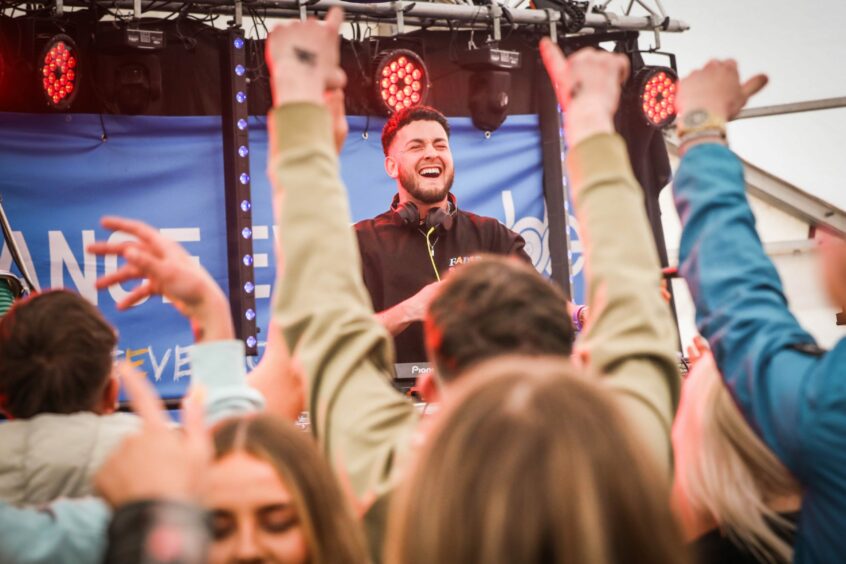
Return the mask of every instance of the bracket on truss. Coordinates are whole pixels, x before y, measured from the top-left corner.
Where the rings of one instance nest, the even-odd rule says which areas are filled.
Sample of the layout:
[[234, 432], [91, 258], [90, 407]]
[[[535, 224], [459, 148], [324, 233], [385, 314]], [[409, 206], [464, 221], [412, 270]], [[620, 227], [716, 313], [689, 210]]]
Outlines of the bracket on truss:
[[545, 12], [546, 12], [549, 24], [549, 30], [550, 38], [552, 42], [557, 44], [558, 40], [557, 23], [555, 19], [553, 19], [553, 15], [557, 14], [557, 12], [551, 9], [546, 9]]
[[243, 4], [242, 0], [235, 0], [234, 5], [234, 14], [232, 24], [236, 27], [242, 27], [243, 11]]
[[398, 1], [393, 3], [394, 10], [396, 15], [397, 35], [401, 35], [405, 33], [405, 26], [404, 17], [405, 13], [409, 13], [416, 7], [416, 2], [411, 2], [407, 3], [402, 1]]
[[497, 42], [501, 41], [501, 20], [503, 13], [501, 6], [497, 2], [492, 2], [490, 8], [490, 16], [492, 20], [493, 26], [493, 40]]
[[64, 5], [63, 0], [56, 0], [55, 5], [55, 15], [60, 17], [63, 15], [64, 9]]

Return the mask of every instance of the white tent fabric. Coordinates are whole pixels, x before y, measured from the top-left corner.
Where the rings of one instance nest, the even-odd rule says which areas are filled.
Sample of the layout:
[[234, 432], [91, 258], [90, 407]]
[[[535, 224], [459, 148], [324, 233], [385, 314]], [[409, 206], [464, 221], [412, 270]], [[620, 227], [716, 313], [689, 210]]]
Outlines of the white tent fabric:
[[[782, 0], [708, 0], [674, 0], [664, 4], [669, 14], [690, 24], [690, 31], [680, 34], [662, 34], [663, 49], [676, 54], [682, 77], [712, 58], [735, 58], [744, 77], [761, 71], [769, 75], [771, 84], [748, 104], [754, 107], [846, 96], [846, 74], [841, 71], [842, 61], [846, 60], [846, 43], [839, 28], [846, 15], [846, 4], [838, 0], [818, 0], [812, 3], [799, 3]], [[842, 154], [846, 141], [846, 112], [846, 108], [780, 116], [749, 119], [730, 124], [729, 141], [734, 150], [746, 160], [842, 209], [846, 209], [846, 159]], [[830, 346], [846, 334], [846, 328], [835, 325], [836, 308], [829, 303], [821, 284], [814, 245], [808, 241], [808, 225], [752, 198], [761, 237], [780, 272], [792, 310], [803, 325], [825, 346]], [[679, 221], [672, 204], [670, 190], [661, 195], [664, 226], [671, 263], [676, 261], [680, 229]], [[695, 333], [692, 305], [684, 283], [678, 280], [674, 285], [683, 343], [688, 344]]]

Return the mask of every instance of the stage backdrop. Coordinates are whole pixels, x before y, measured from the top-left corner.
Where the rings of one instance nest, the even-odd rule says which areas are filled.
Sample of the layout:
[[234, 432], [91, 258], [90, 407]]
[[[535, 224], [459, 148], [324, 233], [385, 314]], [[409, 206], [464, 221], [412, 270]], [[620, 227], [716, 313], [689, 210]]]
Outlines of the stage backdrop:
[[[188, 323], [159, 296], [121, 313], [114, 306], [132, 285], [95, 291], [95, 278], [118, 268], [118, 260], [87, 255], [84, 247], [95, 240], [112, 236], [98, 225], [100, 216], [114, 214], [141, 219], [159, 228], [168, 236], [182, 243], [226, 291], [227, 281], [220, 119], [216, 117], [134, 117], [75, 114], [0, 114], [0, 194], [24, 259], [41, 288], [65, 287], [79, 292], [99, 307], [120, 332], [118, 358], [127, 358], [148, 374], [165, 397], [181, 397], [191, 377], [186, 348], [193, 342]], [[512, 116], [489, 138], [471, 125], [469, 118], [452, 118], [452, 145], [456, 174], [453, 189], [461, 208], [498, 219], [525, 238], [528, 252], [539, 271], [549, 274], [546, 219], [542, 190], [542, 167], [537, 116]], [[382, 119], [351, 117], [349, 136], [342, 155], [342, 174], [348, 188], [354, 221], [386, 211], [396, 188], [384, 172], [380, 137]], [[267, 140], [264, 116], [250, 119], [251, 168], [260, 351], [265, 341], [274, 269], [272, 212], [270, 206], [270, 187], [265, 175]], [[576, 300], [582, 300], [581, 261], [577, 251], [573, 256]], [[5, 244], [0, 255], [0, 269], [10, 269], [11, 256]], [[577, 236], [572, 228], [573, 250], [578, 251]]]

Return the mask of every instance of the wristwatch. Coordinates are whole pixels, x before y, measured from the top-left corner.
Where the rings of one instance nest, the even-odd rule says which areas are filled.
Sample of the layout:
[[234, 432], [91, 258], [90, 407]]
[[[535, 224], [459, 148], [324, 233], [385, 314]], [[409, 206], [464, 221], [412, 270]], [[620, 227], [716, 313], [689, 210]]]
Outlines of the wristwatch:
[[712, 135], [726, 138], [726, 121], [724, 118], [717, 116], [705, 109], [696, 109], [685, 113], [677, 123], [677, 133], [679, 140], [683, 142], [686, 138]]

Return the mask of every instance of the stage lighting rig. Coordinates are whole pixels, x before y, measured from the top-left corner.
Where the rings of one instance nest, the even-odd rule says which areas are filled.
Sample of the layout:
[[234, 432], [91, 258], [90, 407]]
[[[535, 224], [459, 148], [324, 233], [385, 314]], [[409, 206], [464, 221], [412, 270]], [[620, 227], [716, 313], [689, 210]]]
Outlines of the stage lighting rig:
[[642, 113], [648, 124], [655, 128], [663, 128], [669, 126], [675, 119], [677, 113], [675, 103], [678, 79], [676, 72], [668, 67], [645, 66], [636, 73], [634, 81], [638, 94]]
[[56, 34], [48, 41], [41, 52], [39, 66], [42, 90], [49, 107], [58, 110], [65, 110], [69, 108], [78, 91], [80, 71], [79, 64], [79, 52], [73, 40], [65, 34]]
[[425, 104], [431, 86], [429, 72], [422, 58], [413, 51], [406, 49], [395, 49], [382, 52], [377, 55], [373, 80], [377, 105], [388, 114], [413, 106]]

